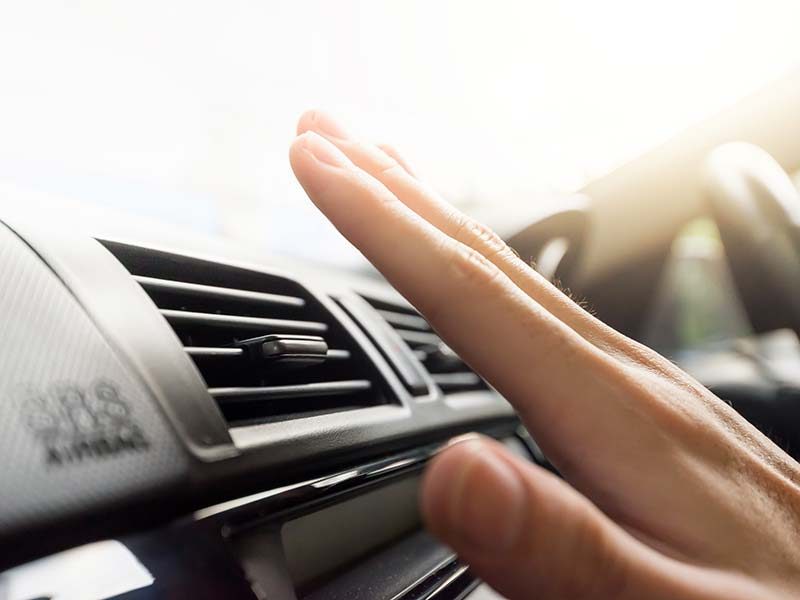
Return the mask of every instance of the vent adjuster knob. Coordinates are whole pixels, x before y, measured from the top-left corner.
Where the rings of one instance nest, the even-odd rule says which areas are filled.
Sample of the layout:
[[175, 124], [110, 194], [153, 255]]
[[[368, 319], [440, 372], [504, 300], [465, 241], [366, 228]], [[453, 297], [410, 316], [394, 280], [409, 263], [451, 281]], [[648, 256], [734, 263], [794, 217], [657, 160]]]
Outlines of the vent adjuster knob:
[[240, 341], [236, 345], [243, 348], [252, 361], [262, 364], [279, 363], [283, 366], [305, 367], [321, 364], [327, 359], [328, 346], [324, 338], [317, 336], [286, 334], [272, 334]]

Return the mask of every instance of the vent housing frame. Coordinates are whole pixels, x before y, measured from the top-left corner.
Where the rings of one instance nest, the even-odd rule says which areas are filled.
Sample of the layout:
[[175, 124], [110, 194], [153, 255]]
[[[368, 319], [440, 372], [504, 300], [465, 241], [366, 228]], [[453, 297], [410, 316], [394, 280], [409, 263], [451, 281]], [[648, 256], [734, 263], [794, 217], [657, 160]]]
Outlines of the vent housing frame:
[[[287, 277], [246, 267], [109, 240], [97, 240], [121, 263], [154, 303], [180, 341], [230, 428], [271, 423], [383, 405], [401, 405], [400, 401], [363, 348], [334, 314], [303, 285]], [[320, 336], [329, 348], [324, 362], [298, 366], [290, 361], [254, 361], [245, 343], [262, 335], [299, 335]]]
[[366, 295], [362, 295], [363, 300], [368, 303], [397, 335], [421, 364], [425, 372], [444, 395], [462, 392], [485, 391], [490, 389], [489, 385], [450, 348], [433, 329], [426, 319], [413, 307], [395, 302], [391, 302]]

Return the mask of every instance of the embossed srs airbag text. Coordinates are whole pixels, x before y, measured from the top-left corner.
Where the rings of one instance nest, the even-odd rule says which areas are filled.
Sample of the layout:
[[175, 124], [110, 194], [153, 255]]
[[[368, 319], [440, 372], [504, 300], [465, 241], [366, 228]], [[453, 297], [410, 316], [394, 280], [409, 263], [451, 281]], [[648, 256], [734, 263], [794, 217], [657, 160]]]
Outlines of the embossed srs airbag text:
[[53, 466], [62, 466], [79, 463], [88, 460], [104, 459], [125, 453], [146, 451], [151, 444], [135, 420], [128, 402], [121, 395], [117, 386], [107, 381], [99, 381], [89, 386], [59, 385], [41, 393], [32, 393], [25, 405], [25, 419], [27, 427], [43, 444], [46, 464]]

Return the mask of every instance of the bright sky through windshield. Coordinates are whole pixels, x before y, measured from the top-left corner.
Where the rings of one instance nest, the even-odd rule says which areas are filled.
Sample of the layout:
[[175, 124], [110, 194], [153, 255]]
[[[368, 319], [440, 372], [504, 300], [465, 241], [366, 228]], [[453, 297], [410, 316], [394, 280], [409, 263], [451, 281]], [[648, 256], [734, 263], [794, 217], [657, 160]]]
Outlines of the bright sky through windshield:
[[178, 1], [98, 2], [5, 2], [0, 17], [0, 178], [98, 203], [251, 240], [268, 239], [268, 245], [281, 247], [298, 227], [324, 230], [290, 174], [286, 154], [298, 114], [307, 107], [326, 107], [377, 140], [394, 142], [449, 198], [461, 202], [531, 201], [537, 189], [573, 190], [787, 72], [800, 58], [800, 1], [784, 0], [646, 2], [642, 0], [513, 2], [419, 1], [219, 2]]

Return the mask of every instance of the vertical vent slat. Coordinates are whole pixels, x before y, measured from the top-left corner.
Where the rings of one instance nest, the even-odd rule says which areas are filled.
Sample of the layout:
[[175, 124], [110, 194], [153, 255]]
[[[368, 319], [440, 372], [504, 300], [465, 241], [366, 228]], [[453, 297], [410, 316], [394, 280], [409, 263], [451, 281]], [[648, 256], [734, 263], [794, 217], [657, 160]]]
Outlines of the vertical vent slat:
[[[187, 356], [194, 362], [223, 414], [231, 427], [304, 417], [392, 402], [374, 366], [347, 330], [324, 306], [297, 282], [261, 271], [116, 242], [102, 241], [107, 249], [116, 256], [150, 297], [183, 344]], [[262, 336], [295, 336], [312, 336], [323, 352], [311, 361], [277, 359], [261, 347]]]

